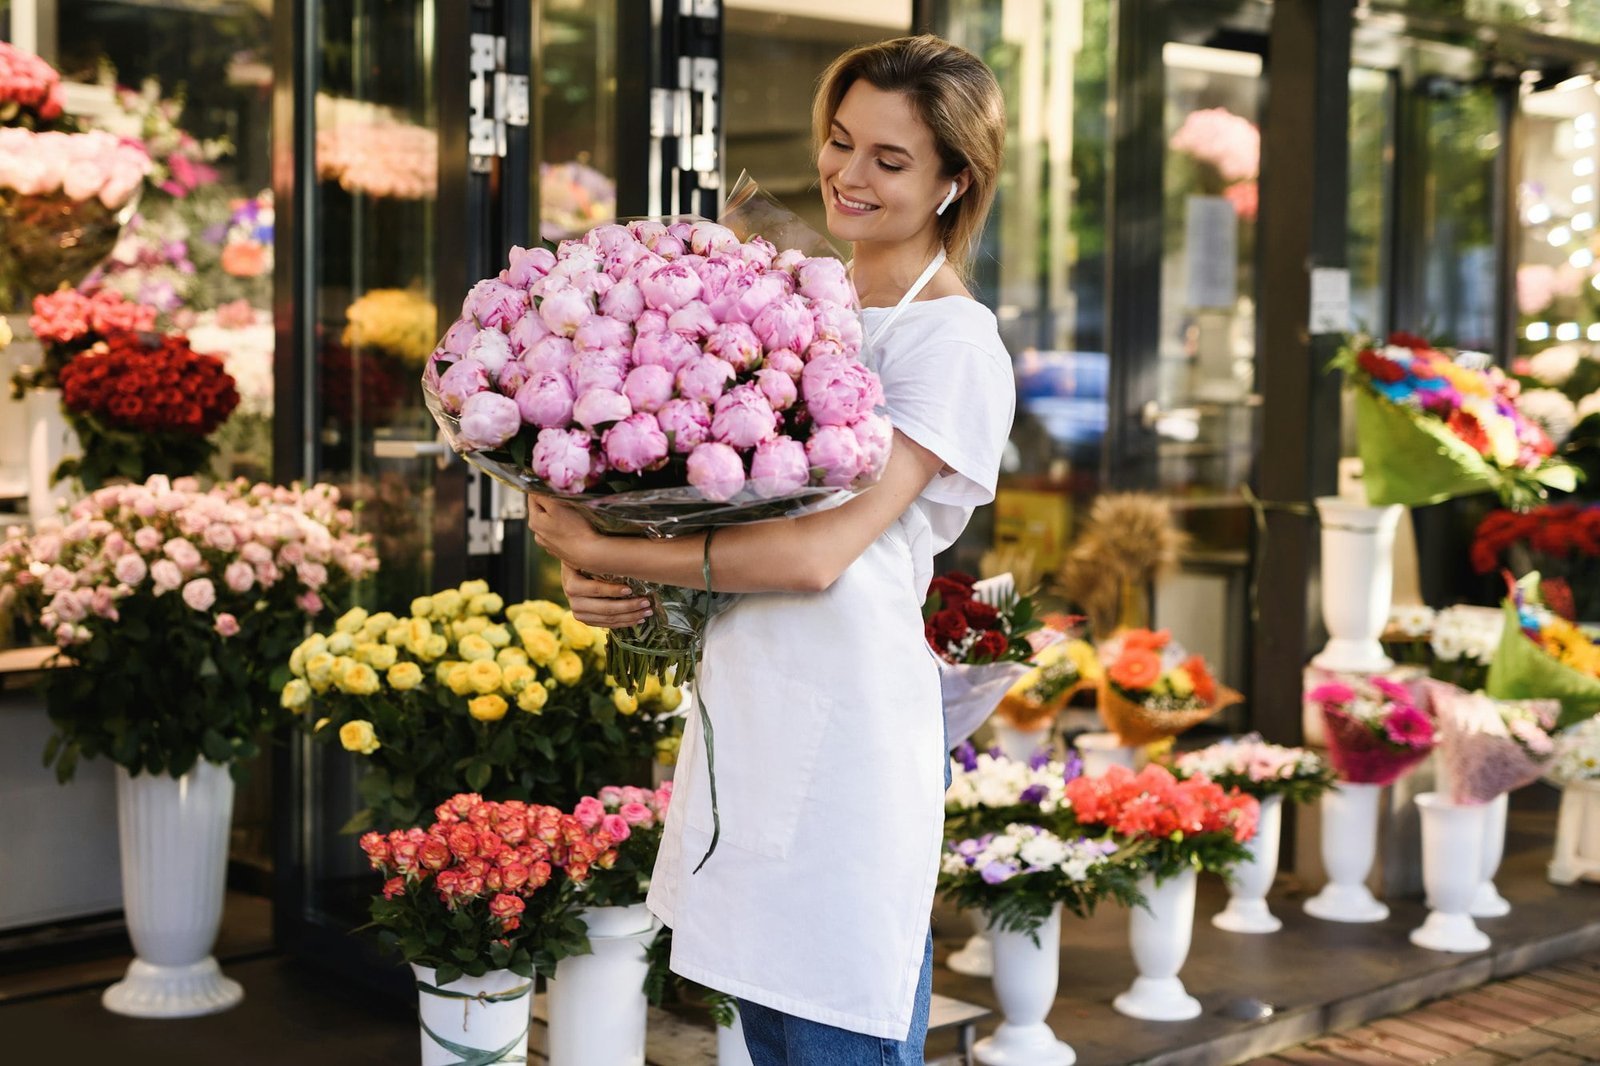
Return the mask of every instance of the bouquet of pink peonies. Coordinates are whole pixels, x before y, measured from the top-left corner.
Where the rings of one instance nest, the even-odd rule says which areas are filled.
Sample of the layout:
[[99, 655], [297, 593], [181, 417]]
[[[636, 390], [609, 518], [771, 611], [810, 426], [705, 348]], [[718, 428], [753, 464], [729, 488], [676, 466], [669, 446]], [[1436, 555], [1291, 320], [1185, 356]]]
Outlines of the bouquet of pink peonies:
[[1511, 701], [1496, 700], [1481, 693], [1471, 693], [1448, 683], [1427, 681], [1428, 695], [1440, 728], [1440, 789], [1455, 803], [1482, 804], [1534, 781], [1555, 761], [1555, 743], [1550, 734], [1562, 706], [1554, 699]]
[[1351, 677], [1348, 681], [1325, 683], [1307, 693], [1307, 699], [1321, 709], [1330, 759], [1340, 782], [1389, 785], [1421, 762], [1433, 748], [1436, 740], [1434, 725], [1405, 686], [1384, 677], [1361, 678]]
[[[844, 264], [822, 253], [826, 243], [744, 183], [729, 198], [740, 207], [723, 221], [647, 221], [602, 225], [554, 250], [514, 248], [508, 268], [473, 287], [423, 375], [426, 402], [457, 451], [481, 469], [526, 492], [555, 496], [580, 505], [596, 527], [610, 533], [667, 537], [748, 522], [793, 516], [836, 505], [878, 479], [890, 451], [891, 430], [878, 377], [860, 361], [862, 333]], [[705, 621], [732, 598], [633, 583], [654, 605], [650, 621], [614, 635], [608, 669], [625, 687], [674, 669], [677, 682], [691, 681]], [[756, 230], [780, 235], [789, 246], [781, 249]]]

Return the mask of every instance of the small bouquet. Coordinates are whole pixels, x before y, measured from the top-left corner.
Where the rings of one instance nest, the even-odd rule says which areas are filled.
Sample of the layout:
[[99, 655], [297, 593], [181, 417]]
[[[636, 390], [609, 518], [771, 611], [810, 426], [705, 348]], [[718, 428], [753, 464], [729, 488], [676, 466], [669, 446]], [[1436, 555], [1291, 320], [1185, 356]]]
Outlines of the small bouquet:
[[1246, 843], [1255, 835], [1260, 813], [1259, 801], [1239, 789], [1226, 789], [1202, 776], [1180, 779], [1166, 768], [1152, 762], [1136, 774], [1123, 766], [1112, 766], [1100, 777], [1077, 777], [1066, 785], [1066, 797], [1078, 826], [1083, 832], [1108, 832], [1120, 842], [1143, 847], [1145, 868], [1160, 883], [1191, 868], [1226, 875], [1233, 865], [1251, 858]]
[[237, 199], [230, 203], [230, 214], [224, 235], [219, 264], [225, 273], [238, 278], [251, 279], [272, 273], [274, 265], [273, 247], [275, 227], [275, 210], [273, 192], [267, 188], [253, 197]]
[[1412, 695], [1405, 686], [1383, 677], [1363, 678], [1351, 677], [1348, 681], [1326, 683], [1311, 690], [1306, 698], [1321, 710], [1330, 759], [1340, 781], [1365, 784], [1389, 785], [1420, 763], [1435, 746], [1435, 728], [1426, 714], [1416, 706]]
[[117, 477], [141, 483], [154, 475], [183, 476], [201, 473], [216, 450], [209, 437], [229, 418], [241, 400], [235, 383], [218, 357], [194, 352], [184, 336], [115, 332], [61, 367], [62, 404], [82, 445], [83, 455], [65, 460], [54, 474], [55, 479], [77, 476], [90, 491]]
[[385, 878], [382, 894], [371, 902], [371, 918], [383, 941], [414, 965], [435, 969], [437, 985], [445, 986], [465, 975], [481, 977], [491, 970], [509, 970], [523, 977], [552, 976], [559, 959], [588, 951], [587, 933], [574, 905], [574, 894], [595, 872], [617, 860], [616, 843], [602, 826], [592, 831], [558, 808], [517, 802], [489, 803], [476, 794], [457, 794], [437, 807], [434, 822], [425, 828], [366, 833], [358, 841], [372, 868]]
[[1062, 829], [1070, 828], [1070, 810], [1065, 801], [1065, 784], [1082, 774], [1082, 762], [1074, 752], [1065, 763], [1042, 751], [1026, 762], [1009, 759], [997, 751], [979, 753], [967, 742], [953, 752], [951, 785], [945, 794], [945, 825], [947, 837], [973, 836], [1002, 829], [1012, 822], [1023, 822]]
[[1203, 659], [1197, 655], [1187, 656], [1171, 639], [1170, 632], [1133, 629], [1118, 636], [1101, 648], [1102, 659], [1108, 661], [1101, 686], [1099, 710], [1111, 730], [1128, 746], [1143, 745], [1177, 735], [1242, 699], [1240, 694], [1216, 683]]
[[1535, 571], [1514, 584], [1503, 606], [1504, 622], [1499, 646], [1484, 686], [1488, 694], [1499, 699], [1558, 699], [1562, 706], [1558, 726], [1569, 726], [1600, 711], [1600, 641], [1574, 623], [1552, 612], [1540, 599], [1540, 575]]
[[437, 310], [433, 303], [419, 292], [405, 289], [373, 289], [362, 294], [345, 312], [347, 323], [341, 336], [342, 344], [352, 348], [375, 348], [391, 354], [406, 363], [420, 366], [433, 350], [437, 334]]
[[1555, 743], [1548, 731], [1553, 727], [1561, 705], [1555, 700], [1500, 701], [1479, 693], [1470, 693], [1453, 685], [1430, 681], [1428, 685], [1431, 704], [1440, 728], [1441, 788], [1454, 803], [1483, 804], [1538, 779], [1555, 757]]
[[1589, 718], [1559, 733], [1556, 738], [1556, 756], [1549, 770], [1550, 777], [1562, 784], [1576, 780], [1600, 780], [1600, 719]]
[[253, 307], [245, 300], [239, 299], [197, 314], [184, 333], [193, 351], [216, 356], [222, 360], [225, 371], [233, 378], [240, 397], [240, 402], [235, 414], [258, 418], [271, 418], [275, 404], [273, 363], [276, 338], [271, 312]]
[[21, 368], [12, 378], [13, 398], [20, 399], [27, 388], [60, 388], [60, 371], [76, 355], [103, 341], [113, 333], [152, 331], [160, 311], [157, 307], [128, 300], [118, 292], [103, 289], [90, 296], [70, 288], [33, 297], [29, 326], [43, 348], [44, 360], [41, 366]]
[[939, 660], [942, 697], [948, 742], [955, 745], [970, 736], [994, 710], [1006, 691], [1030, 670], [1024, 663], [1038, 650], [1035, 641], [1047, 637], [1035, 615], [1031, 598], [1017, 595], [1012, 575], [1005, 574], [980, 582], [966, 574], [954, 571], [933, 578], [922, 611], [926, 638]]
[[1002, 697], [995, 713], [1019, 730], [1034, 730], [1052, 721], [1076, 691], [1100, 683], [1103, 673], [1095, 649], [1087, 641], [1079, 639], [1062, 639], [1040, 650], [1030, 661], [1030, 668]]
[[675, 686], [648, 685], [636, 696], [613, 686], [606, 677], [606, 631], [585, 625], [556, 603], [538, 600], [507, 606], [481, 579], [412, 600], [408, 617], [351, 609], [328, 632], [311, 634], [286, 657], [290, 679], [280, 699], [317, 738], [333, 738], [367, 764], [359, 789], [366, 806], [345, 825], [345, 831], [410, 827], [428, 808], [456, 791], [474, 791], [502, 800], [552, 797], [565, 806], [596, 792], [602, 782], [645, 777], [661, 727], [660, 716], [676, 707], [682, 694]]
[[54, 122], [62, 116], [64, 100], [59, 74], [44, 59], [0, 40], [0, 125], [36, 127]]
[[1321, 755], [1307, 749], [1266, 743], [1257, 733], [1238, 738], [1231, 738], [1201, 749], [1179, 755], [1173, 769], [1182, 778], [1203, 776], [1225, 789], [1234, 789], [1260, 800], [1276, 795], [1285, 797], [1288, 802], [1302, 804], [1311, 802], [1334, 786], [1334, 770]]
[[1398, 662], [1424, 666], [1432, 677], [1472, 690], [1482, 687], [1500, 641], [1502, 618], [1497, 609], [1466, 605], [1451, 606], [1436, 612], [1422, 605], [1398, 605], [1393, 607], [1384, 635], [1385, 650]]
[[997, 929], [1027, 933], [1038, 943], [1037, 932], [1059, 902], [1078, 917], [1087, 917], [1101, 900], [1110, 897], [1127, 907], [1145, 903], [1135, 884], [1143, 870], [1137, 861], [1144, 848], [1117, 843], [1104, 834], [1095, 840], [1085, 836], [1064, 837], [1036, 824], [1014, 823], [974, 838], [948, 842], [941, 860], [939, 886], [957, 906], [983, 910]]
[[615, 858], [611, 864], [594, 866], [588, 880], [577, 894], [577, 901], [585, 907], [628, 906], [644, 903], [647, 895], [672, 793], [672, 783], [670, 779], [654, 790], [629, 786], [605, 786], [596, 795], [583, 797], [574, 808], [573, 817], [592, 834], [603, 833], [614, 844]]
[[1383, 346], [1363, 337], [1353, 339], [1334, 362], [1355, 391], [1359, 441], [1366, 495], [1373, 506], [1396, 504], [1420, 506], [1485, 491], [1496, 492], [1508, 506], [1524, 508], [1544, 499], [1551, 489], [1569, 492], [1576, 487], [1576, 469], [1555, 457], [1555, 446], [1544, 429], [1517, 409], [1518, 383], [1496, 368], [1474, 369], [1467, 357], [1438, 350], [1420, 338], [1397, 332]]

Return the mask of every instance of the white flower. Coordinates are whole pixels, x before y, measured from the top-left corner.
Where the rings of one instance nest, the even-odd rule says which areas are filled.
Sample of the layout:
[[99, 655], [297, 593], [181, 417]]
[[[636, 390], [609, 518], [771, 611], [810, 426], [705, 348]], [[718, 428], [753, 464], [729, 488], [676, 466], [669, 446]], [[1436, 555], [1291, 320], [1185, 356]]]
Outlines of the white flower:
[[1591, 717], [1561, 733], [1556, 740], [1556, 759], [1551, 771], [1553, 776], [1562, 781], [1600, 778], [1600, 718]]
[[1019, 857], [1030, 866], [1045, 867], [1057, 867], [1069, 858], [1069, 849], [1067, 844], [1052, 834], [1042, 833], [1040, 835], [1022, 844], [1019, 850]]
[[1434, 611], [1425, 605], [1417, 604], [1398, 604], [1391, 607], [1388, 623], [1388, 628], [1408, 638], [1426, 638], [1433, 624], [1435, 615]]
[[1561, 391], [1551, 388], [1540, 388], [1523, 392], [1517, 402], [1518, 409], [1528, 418], [1543, 427], [1555, 445], [1560, 446], [1570, 435], [1578, 420], [1576, 407]]
[[1528, 375], [1548, 386], [1558, 386], [1564, 384], [1573, 374], [1586, 353], [1584, 346], [1576, 344], [1559, 344], [1546, 349], [1528, 359]]
[[1461, 605], [1443, 609], [1436, 617], [1431, 645], [1432, 652], [1439, 661], [1452, 662], [1464, 659], [1487, 665], [1497, 652], [1501, 638], [1503, 623], [1501, 612], [1492, 608]]
[[1575, 407], [1575, 417], [1577, 421], [1581, 421], [1591, 416], [1600, 414], [1600, 390], [1596, 390], [1579, 400]]

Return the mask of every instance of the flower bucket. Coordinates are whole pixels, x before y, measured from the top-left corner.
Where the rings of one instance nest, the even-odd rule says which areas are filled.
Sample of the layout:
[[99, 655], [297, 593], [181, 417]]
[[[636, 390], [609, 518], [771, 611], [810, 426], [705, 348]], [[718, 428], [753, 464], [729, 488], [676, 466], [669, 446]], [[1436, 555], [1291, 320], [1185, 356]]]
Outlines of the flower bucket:
[[418, 989], [422, 1066], [490, 1066], [501, 1063], [526, 1063], [534, 981], [507, 970], [491, 970], [482, 977], [463, 976], [445, 986], [438, 985], [434, 969], [412, 963]]
[[1229, 901], [1224, 910], [1212, 917], [1212, 924], [1217, 928], [1236, 933], [1263, 934], [1277, 932], [1283, 923], [1271, 913], [1265, 898], [1272, 885], [1278, 868], [1283, 804], [1283, 795], [1275, 794], [1261, 800], [1259, 820], [1256, 833], [1246, 845], [1251, 852], [1251, 860], [1234, 866]]
[[1415, 800], [1422, 819], [1424, 878], [1430, 912], [1423, 925], [1410, 933], [1409, 938], [1413, 945], [1441, 952], [1470, 953], [1488, 949], [1491, 939], [1476, 927], [1469, 912], [1481, 878], [1485, 812], [1484, 804], [1455, 804], [1439, 793], [1422, 793]]
[[1321, 856], [1330, 881], [1317, 895], [1306, 901], [1304, 908], [1307, 914], [1323, 920], [1350, 923], [1367, 923], [1383, 921], [1390, 915], [1388, 907], [1376, 899], [1365, 884], [1376, 856], [1379, 799], [1383, 786], [1341, 781], [1335, 789], [1325, 794], [1320, 801], [1321, 815]]
[[1139, 890], [1148, 902], [1148, 910], [1136, 907], [1130, 911], [1130, 945], [1138, 975], [1130, 988], [1113, 1000], [1113, 1008], [1123, 1015], [1147, 1021], [1184, 1021], [1200, 1016], [1201, 1004], [1187, 992], [1178, 976], [1191, 946], [1198, 874], [1192, 867], [1158, 885], [1154, 874], [1147, 874], [1139, 881]]
[[585, 910], [582, 916], [588, 928], [592, 954], [562, 958], [549, 985], [549, 1066], [644, 1066], [648, 1003], [643, 988], [648, 966], [646, 951], [660, 926], [643, 903], [624, 907], [602, 907]]
[[1388, 620], [1393, 584], [1393, 545], [1403, 507], [1399, 506], [1373, 507], [1337, 497], [1325, 497], [1315, 500], [1321, 522], [1321, 590], [1323, 619], [1330, 636], [1323, 650], [1311, 660], [1313, 666], [1337, 672], [1380, 673], [1394, 665], [1378, 641]]

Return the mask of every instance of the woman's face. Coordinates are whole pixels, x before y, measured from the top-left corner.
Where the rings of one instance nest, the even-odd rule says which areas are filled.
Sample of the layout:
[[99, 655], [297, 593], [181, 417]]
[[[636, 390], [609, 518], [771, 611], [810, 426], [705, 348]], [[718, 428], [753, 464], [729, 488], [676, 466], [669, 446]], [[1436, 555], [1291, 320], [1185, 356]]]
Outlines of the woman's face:
[[943, 176], [934, 136], [903, 93], [884, 91], [859, 78], [844, 95], [817, 161], [829, 232], [842, 241], [900, 242], [915, 238], [935, 224], [935, 210], [949, 192], [951, 179]]

